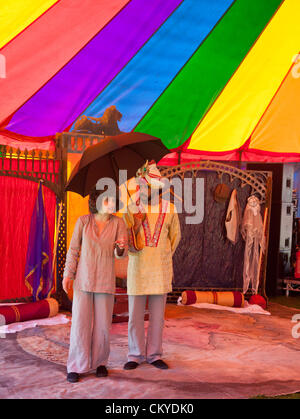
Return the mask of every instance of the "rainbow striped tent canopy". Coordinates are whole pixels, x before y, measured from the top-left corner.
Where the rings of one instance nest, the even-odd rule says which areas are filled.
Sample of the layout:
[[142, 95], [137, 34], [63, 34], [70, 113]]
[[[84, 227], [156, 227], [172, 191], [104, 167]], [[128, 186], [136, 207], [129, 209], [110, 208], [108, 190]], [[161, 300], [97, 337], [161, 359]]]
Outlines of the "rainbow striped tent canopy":
[[176, 162], [178, 149], [182, 158], [193, 160], [201, 158], [253, 161], [300, 161], [300, 23], [300, 0], [294, 0], [94, 0], [7, 0], [0, 3], [0, 144], [32, 144], [36, 147], [48, 147], [56, 133], [70, 130], [81, 115], [99, 117], [113, 104], [123, 116], [118, 126], [123, 132], [138, 131], [159, 137], [170, 150], [175, 150], [168, 158]]

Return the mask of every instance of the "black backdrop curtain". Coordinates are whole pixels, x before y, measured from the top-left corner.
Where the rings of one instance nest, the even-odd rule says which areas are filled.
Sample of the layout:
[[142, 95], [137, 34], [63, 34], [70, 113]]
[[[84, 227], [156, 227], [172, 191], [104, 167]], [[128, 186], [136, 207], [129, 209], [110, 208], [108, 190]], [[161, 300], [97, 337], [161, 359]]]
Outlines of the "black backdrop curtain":
[[[211, 288], [237, 289], [242, 288], [243, 278], [244, 242], [240, 234], [238, 241], [234, 246], [226, 237], [225, 219], [230, 196], [226, 203], [222, 204], [215, 201], [214, 196], [214, 192], [217, 185], [224, 182], [231, 190], [237, 189], [237, 198], [239, 203], [241, 216], [242, 217], [251, 188], [247, 185], [243, 187], [240, 186], [240, 182], [236, 177], [231, 183], [229, 175], [224, 174], [220, 180], [216, 172], [203, 171], [199, 171], [196, 177], [204, 179], [204, 218], [201, 224], [185, 224], [186, 216], [191, 216], [183, 211], [179, 216], [181, 226], [182, 238], [173, 258], [174, 265], [174, 275], [173, 286], [181, 288], [193, 287], [213, 289]], [[196, 203], [196, 181], [194, 177], [193, 182], [193, 202]], [[185, 178], [191, 178], [192, 174], [186, 171]]]

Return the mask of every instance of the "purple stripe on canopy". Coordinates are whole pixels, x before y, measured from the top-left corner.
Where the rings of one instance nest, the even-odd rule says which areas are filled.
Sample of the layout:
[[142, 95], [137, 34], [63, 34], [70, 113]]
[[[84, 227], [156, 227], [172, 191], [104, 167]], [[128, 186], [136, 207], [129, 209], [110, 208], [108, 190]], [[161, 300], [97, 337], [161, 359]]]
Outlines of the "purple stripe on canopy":
[[153, 0], [146, 2], [142, 0], [133, 0], [95, 37], [64, 67], [17, 111], [5, 129], [19, 134], [31, 136], [49, 136], [62, 131], [72, 124], [76, 119], [128, 62], [178, 6], [182, 0]]

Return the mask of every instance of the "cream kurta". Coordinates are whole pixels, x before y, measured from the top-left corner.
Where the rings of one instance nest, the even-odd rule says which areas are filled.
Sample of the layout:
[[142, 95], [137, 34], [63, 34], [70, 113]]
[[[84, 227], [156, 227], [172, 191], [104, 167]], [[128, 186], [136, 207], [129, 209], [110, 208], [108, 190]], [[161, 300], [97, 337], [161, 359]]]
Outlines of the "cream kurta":
[[127, 279], [127, 291], [128, 295], [143, 295], [166, 294], [172, 291], [173, 266], [172, 261], [172, 257], [176, 249], [181, 237], [179, 219], [174, 206], [164, 200], [161, 213], [156, 207], [156, 213], [151, 212], [147, 212], [145, 220], [142, 225], [141, 230], [145, 245], [141, 251], [135, 252], [129, 251], [129, 257]]

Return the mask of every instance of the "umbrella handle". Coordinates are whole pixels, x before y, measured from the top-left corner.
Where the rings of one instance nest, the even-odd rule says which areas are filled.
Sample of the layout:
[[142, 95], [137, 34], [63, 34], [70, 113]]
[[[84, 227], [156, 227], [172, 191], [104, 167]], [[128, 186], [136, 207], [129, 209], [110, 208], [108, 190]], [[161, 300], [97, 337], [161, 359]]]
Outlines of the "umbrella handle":
[[119, 167], [118, 167], [114, 157], [113, 154], [110, 154], [110, 157], [111, 161], [115, 176], [116, 179], [118, 179], [118, 172], [117, 172], [119, 169]]
[[132, 205], [133, 204], [134, 204], [131, 196], [127, 187], [127, 183], [125, 183], [126, 190], [128, 195]]

